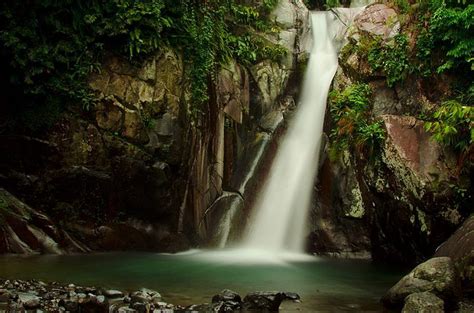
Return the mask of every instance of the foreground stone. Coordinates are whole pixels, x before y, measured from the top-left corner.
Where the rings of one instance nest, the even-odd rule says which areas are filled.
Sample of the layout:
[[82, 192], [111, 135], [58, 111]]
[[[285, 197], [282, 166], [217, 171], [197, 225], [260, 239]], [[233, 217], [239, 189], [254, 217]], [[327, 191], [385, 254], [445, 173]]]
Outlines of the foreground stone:
[[290, 300], [296, 301], [300, 299], [298, 294], [287, 292], [254, 292], [247, 295], [243, 302], [240, 295], [230, 290], [226, 289], [213, 297], [211, 304], [197, 304], [185, 307], [168, 303], [161, 301], [161, 295], [156, 291], [144, 288], [130, 293], [116, 290], [77, 286], [72, 284], [62, 285], [54, 282], [47, 284], [43, 282], [34, 280], [25, 281], [21, 280], [0, 280], [0, 312], [24, 312], [24, 310], [32, 310], [36, 312], [65, 312], [128, 313], [137, 313], [158, 312], [162, 313], [185, 312], [210, 312], [214, 313], [251, 311], [256, 312], [271, 312], [278, 311], [281, 301]]
[[444, 312], [444, 301], [433, 294], [429, 292], [424, 292], [420, 293], [415, 293], [408, 296], [405, 300], [405, 304], [402, 310], [402, 313], [437, 313]]
[[430, 292], [448, 303], [454, 303], [460, 298], [460, 281], [455, 269], [453, 261], [448, 257], [437, 257], [429, 260], [419, 265], [388, 291], [382, 299], [383, 303], [387, 306], [392, 307], [401, 307], [406, 297], [412, 294], [426, 292]]
[[87, 287], [77, 286], [73, 284], [63, 285], [54, 282], [47, 284], [43, 282], [34, 280], [25, 281], [21, 280], [0, 280], [0, 312], [21, 312], [24, 310], [30, 310], [48, 312], [96, 312], [101, 313], [112, 312], [152, 312], [156, 310], [160, 312], [179, 312], [183, 310], [183, 307], [162, 302], [160, 302], [161, 296], [158, 292], [147, 289], [143, 289], [129, 293], [118, 290], [101, 289], [93, 287]]
[[248, 310], [262, 310], [277, 311], [282, 301], [286, 300], [299, 301], [300, 299], [299, 295], [294, 293], [282, 292], [277, 292], [256, 292], [248, 294], [244, 299], [243, 303], [243, 307]]

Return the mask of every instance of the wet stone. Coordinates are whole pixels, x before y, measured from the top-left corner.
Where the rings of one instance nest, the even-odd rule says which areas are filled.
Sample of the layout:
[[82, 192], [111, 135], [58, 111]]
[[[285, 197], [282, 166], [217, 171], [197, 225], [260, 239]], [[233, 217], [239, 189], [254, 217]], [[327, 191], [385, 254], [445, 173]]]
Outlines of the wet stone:
[[36, 309], [40, 307], [40, 299], [38, 298], [34, 298], [36, 299], [30, 299], [23, 303], [24, 308], [27, 310], [31, 310]]
[[135, 310], [139, 313], [145, 313], [149, 311], [149, 305], [145, 304], [147, 303], [140, 302], [136, 302], [132, 304], [131, 305], [130, 307]]
[[240, 295], [233, 291], [228, 289], [224, 289], [218, 294], [214, 296], [213, 295], [212, 302], [214, 303], [224, 301], [231, 301], [238, 302], [240, 303], [242, 301]]
[[123, 293], [121, 291], [117, 290], [105, 290], [103, 293], [106, 297], [111, 298], [118, 298], [123, 297]]

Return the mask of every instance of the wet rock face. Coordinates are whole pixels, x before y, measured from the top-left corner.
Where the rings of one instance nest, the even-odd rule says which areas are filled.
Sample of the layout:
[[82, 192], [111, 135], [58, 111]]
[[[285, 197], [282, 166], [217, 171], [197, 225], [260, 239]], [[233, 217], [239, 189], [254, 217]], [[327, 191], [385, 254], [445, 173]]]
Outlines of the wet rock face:
[[340, 162], [334, 164], [329, 159], [325, 160], [319, 172], [319, 192], [316, 196], [319, 200], [312, 211], [312, 231], [309, 238], [309, 250], [320, 255], [325, 255], [346, 258], [360, 258], [369, 259], [371, 247], [370, 234], [366, 227], [367, 216], [370, 209], [362, 199], [362, 189], [363, 185], [359, 184], [355, 161], [348, 152], [344, 152]]
[[249, 77], [246, 69], [232, 61], [219, 72], [217, 86], [217, 102], [223, 105], [223, 110], [231, 119], [240, 124], [243, 122], [243, 118], [244, 112], [249, 112], [249, 103], [250, 99], [249, 88]]
[[4, 189], [0, 187], [0, 221], [2, 221], [0, 228], [0, 253], [16, 253], [20, 254], [41, 253], [49, 253], [60, 254], [68, 252], [87, 252], [87, 248], [74, 241], [65, 231], [57, 228], [47, 216], [34, 210], [22, 202]]
[[[348, 20], [347, 38], [339, 54], [339, 66], [332, 88], [341, 92], [351, 85], [361, 83], [368, 84], [372, 90], [371, 105], [367, 112], [373, 121], [380, 121], [385, 130], [385, 140], [377, 151], [369, 155], [354, 146], [333, 159], [326, 159], [320, 171], [312, 218], [312, 232], [310, 240], [310, 251], [323, 254], [343, 255], [365, 254], [378, 261], [409, 264], [414, 265], [432, 256], [438, 246], [451, 235], [471, 212], [469, 206], [456, 195], [456, 184], [472, 194], [472, 187], [468, 175], [459, 175], [456, 158], [450, 149], [437, 143], [429, 132], [425, 131], [423, 121], [418, 118], [419, 114], [430, 110], [437, 105], [419, 78], [410, 76], [402, 83], [389, 87], [383, 72], [373, 70], [368, 63], [367, 56], [360, 52], [367, 48], [367, 40], [378, 37], [383, 44], [389, 44], [400, 31], [400, 22], [395, 10], [383, 4], [372, 4], [361, 10], [352, 21]], [[329, 134], [337, 128], [327, 113], [324, 133]], [[329, 142], [328, 149], [335, 143]]]
[[181, 126], [177, 120], [180, 113], [180, 102], [186, 92], [186, 88], [182, 82], [184, 73], [181, 56], [168, 48], [164, 48], [161, 52], [145, 61], [140, 67], [136, 67], [123, 60], [113, 56], [108, 57], [100, 73], [91, 76], [89, 84], [97, 94], [98, 103], [95, 109], [95, 117], [98, 127], [103, 130], [112, 132], [120, 135], [134, 144], [146, 145], [150, 151], [159, 149], [166, 145], [180, 144]]
[[383, 160], [394, 172], [397, 178], [405, 180], [402, 183], [417, 196], [423, 196], [423, 189], [436, 179], [438, 183], [449, 179], [455, 168], [454, 158], [450, 160], [442, 157], [443, 152], [439, 144], [432, 139], [430, 135], [424, 130], [422, 122], [413, 117], [405, 116], [383, 115], [382, 119], [385, 125], [387, 132], [387, 138], [384, 150]]
[[309, 51], [311, 43], [309, 12], [301, 0], [292, 1], [288, 0], [281, 0], [271, 14], [270, 18], [278, 24], [282, 31], [275, 35], [265, 35], [265, 39], [273, 43], [279, 44], [287, 49], [288, 54], [279, 62], [274, 62], [267, 60], [255, 65], [250, 68], [250, 74], [255, 85], [251, 87], [251, 102], [257, 109], [252, 114], [262, 116], [272, 111], [278, 103], [278, 99], [283, 96], [285, 90], [297, 74], [297, 63], [305, 63], [305, 56]]
[[[174, 251], [188, 247], [190, 241], [201, 243], [207, 239], [205, 212], [226, 190], [241, 192], [254, 178], [255, 170], [272, 135], [283, 121], [283, 104], [291, 83], [298, 80], [294, 74], [298, 63], [302, 65], [309, 38], [309, 13], [301, 0], [293, 1], [281, 1], [281, 5], [272, 15], [281, 26], [281, 33], [269, 35], [266, 40], [283, 45], [288, 49], [288, 55], [279, 62], [263, 61], [259, 64], [245, 67], [232, 61], [222, 67], [210, 88], [211, 100], [202, 121], [192, 121], [189, 85], [180, 52], [165, 47], [139, 64], [130, 62], [111, 54], [106, 56], [100, 72], [92, 74], [88, 82], [96, 97], [94, 105], [88, 112], [65, 112], [54, 126], [38, 138], [1, 137], [0, 146], [11, 153], [0, 155], [0, 185], [36, 210], [44, 212], [55, 223], [67, 221], [65, 228], [74, 230], [74, 237], [95, 249], [164, 249]], [[138, 219], [147, 227], [123, 226]], [[119, 232], [128, 230], [131, 235], [121, 241]], [[0, 240], [0, 251], [4, 250], [5, 242]], [[258, 161], [249, 160], [254, 154]]]
[[[387, 306], [401, 306], [408, 295], [424, 292], [430, 292], [450, 304], [456, 303], [461, 294], [461, 287], [459, 277], [453, 262], [450, 257], [435, 257], [419, 265], [412, 271], [404, 277], [383, 296], [382, 301]], [[413, 296], [413, 301], [416, 302], [417, 296]]]

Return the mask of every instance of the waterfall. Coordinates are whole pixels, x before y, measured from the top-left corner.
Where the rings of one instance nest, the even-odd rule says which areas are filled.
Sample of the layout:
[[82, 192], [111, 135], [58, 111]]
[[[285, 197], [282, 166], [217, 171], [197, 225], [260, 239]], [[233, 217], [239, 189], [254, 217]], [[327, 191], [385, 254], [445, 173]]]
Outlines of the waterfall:
[[242, 243], [243, 248], [265, 250], [275, 252], [302, 252], [304, 247], [309, 208], [318, 164], [319, 152], [321, 144], [324, 118], [328, 93], [330, 85], [337, 68], [337, 52], [333, 44], [333, 37], [329, 26], [333, 24], [334, 14], [326, 12], [316, 12], [311, 15], [313, 39], [313, 45], [303, 85], [301, 101], [273, 162], [269, 176], [261, 192]]

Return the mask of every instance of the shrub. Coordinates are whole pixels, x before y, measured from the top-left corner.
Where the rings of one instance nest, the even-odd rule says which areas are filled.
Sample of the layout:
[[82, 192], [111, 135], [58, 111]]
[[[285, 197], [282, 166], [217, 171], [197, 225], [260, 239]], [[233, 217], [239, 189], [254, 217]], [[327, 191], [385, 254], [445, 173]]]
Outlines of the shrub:
[[332, 150], [330, 155], [334, 158], [340, 152], [345, 149], [352, 147], [360, 151], [365, 150], [372, 156], [374, 151], [380, 148], [381, 144], [385, 138], [385, 131], [380, 121], [374, 121], [370, 113], [371, 105], [370, 101], [371, 91], [370, 87], [366, 84], [354, 84], [341, 91], [331, 91], [329, 98], [331, 116], [336, 125], [331, 132], [330, 136], [332, 143]]
[[409, 73], [411, 67], [409, 59], [408, 37], [404, 34], [397, 34], [392, 40], [385, 44], [380, 37], [374, 38], [374, 44], [371, 45], [368, 50], [368, 61], [373, 70], [382, 70], [386, 77], [387, 83], [390, 87], [396, 83], [404, 80]]
[[455, 100], [450, 100], [445, 102], [436, 110], [425, 124], [425, 129], [433, 134], [435, 140], [449, 146], [458, 151], [468, 151], [474, 142], [474, 108], [470, 106], [466, 106]]

